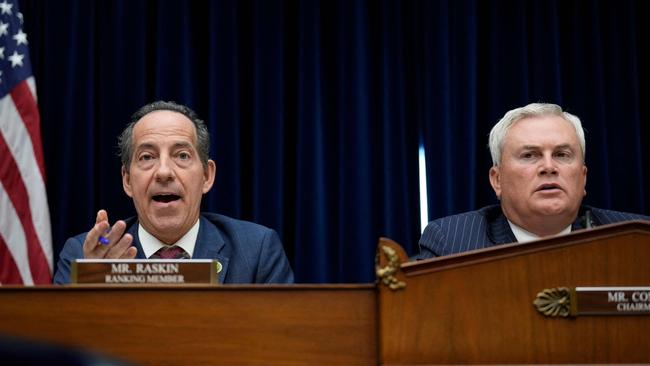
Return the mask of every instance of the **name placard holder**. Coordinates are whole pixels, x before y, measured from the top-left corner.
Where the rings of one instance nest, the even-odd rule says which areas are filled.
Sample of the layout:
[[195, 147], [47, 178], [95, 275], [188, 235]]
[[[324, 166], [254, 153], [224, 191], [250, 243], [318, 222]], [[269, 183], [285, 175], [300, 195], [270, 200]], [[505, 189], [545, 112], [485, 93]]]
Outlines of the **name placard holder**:
[[575, 287], [577, 302], [577, 315], [650, 315], [650, 287]]
[[544, 290], [538, 294], [533, 304], [539, 312], [550, 317], [568, 317], [598, 315], [650, 315], [650, 287], [578, 287], [574, 288], [558, 287]]
[[219, 276], [222, 266], [217, 260], [203, 259], [182, 260], [174, 259], [119, 259], [115, 260], [97, 259], [77, 259], [72, 262], [71, 279], [73, 284], [162, 284], [166, 285], [175, 284], [219, 284]]

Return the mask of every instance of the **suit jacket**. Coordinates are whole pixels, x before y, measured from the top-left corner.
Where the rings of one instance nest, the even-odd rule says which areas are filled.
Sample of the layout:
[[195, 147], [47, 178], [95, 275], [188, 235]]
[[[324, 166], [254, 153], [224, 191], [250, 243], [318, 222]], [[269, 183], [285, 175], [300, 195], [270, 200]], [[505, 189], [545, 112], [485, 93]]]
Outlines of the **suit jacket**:
[[[203, 212], [200, 216], [200, 226], [192, 259], [216, 259], [223, 265], [219, 277], [220, 283], [293, 283], [293, 274], [279, 237], [275, 231], [258, 224], [234, 219], [221, 215]], [[59, 284], [69, 283], [71, 264], [73, 259], [83, 258], [83, 243], [88, 233], [83, 233], [67, 240], [61, 252], [54, 279], [54, 283]], [[138, 237], [138, 225], [137, 218], [126, 219], [127, 227], [126, 231], [133, 236], [133, 244], [137, 249], [136, 259], [146, 259]]]
[[[419, 241], [420, 252], [414, 259], [422, 259], [479, 249], [497, 245], [518, 242], [510, 226], [499, 205], [492, 205], [473, 211], [445, 217], [430, 222], [425, 229]], [[587, 211], [591, 212], [591, 225], [594, 226], [632, 220], [650, 220], [650, 217], [641, 215], [601, 209], [586, 206], [582, 206], [576, 220], [572, 225], [572, 232], [586, 227]]]

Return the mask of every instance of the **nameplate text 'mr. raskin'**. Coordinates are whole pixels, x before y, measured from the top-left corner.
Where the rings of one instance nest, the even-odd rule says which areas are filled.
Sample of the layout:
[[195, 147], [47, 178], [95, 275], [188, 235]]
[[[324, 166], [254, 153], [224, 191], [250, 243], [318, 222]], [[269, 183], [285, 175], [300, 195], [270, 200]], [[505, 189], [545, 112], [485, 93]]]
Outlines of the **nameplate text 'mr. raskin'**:
[[80, 284], [201, 284], [215, 284], [219, 282], [218, 277], [221, 270], [221, 265], [218, 261], [206, 259], [186, 260], [150, 260], [134, 259], [112, 260], [99, 260], [79, 259], [72, 262], [72, 282]]

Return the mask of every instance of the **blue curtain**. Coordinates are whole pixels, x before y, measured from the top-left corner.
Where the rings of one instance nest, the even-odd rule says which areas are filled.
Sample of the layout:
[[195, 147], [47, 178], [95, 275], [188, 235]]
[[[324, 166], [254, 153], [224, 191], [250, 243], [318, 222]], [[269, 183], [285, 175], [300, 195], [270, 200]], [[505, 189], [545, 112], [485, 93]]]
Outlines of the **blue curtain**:
[[413, 64], [420, 67], [417, 72], [424, 81], [408, 94], [420, 98], [422, 129], [428, 164], [429, 215], [433, 218], [476, 208], [497, 201], [487, 179], [491, 161], [487, 147], [489, 130], [508, 110], [533, 102], [557, 103], [580, 117], [586, 130], [588, 179], [585, 203], [606, 208], [645, 213], [650, 209], [648, 197], [644, 195], [650, 162], [650, 145], [644, 141], [649, 124], [642, 108], [644, 101], [648, 101], [648, 76], [646, 23], [641, 17], [638, 1], [472, 1], [426, 1], [412, 3], [417, 9], [413, 15], [414, 38], [419, 42], [412, 55], [420, 59]]
[[535, 101], [555, 102], [581, 117], [587, 130], [588, 203], [602, 207], [645, 213], [650, 206], [644, 191], [650, 168], [643, 103], [647, 100], [647, 65], [642, 14], [637, 1], [371, 1], [351, 0], [329, 1], [122, 1], [24, 0], [19, 3], [25, 18], [41, 113], [55, 254], [68, 236], [90, 229], [97, 209], [106, 208], [112, 221], [134, 215], [132, 204], [122, 190], [115, 141], [131, 113], [143, 104], [160, 98], [188, 104], [207, 121], [213, 140], [211, 155], [218, 167], [214, 190], [205, 197], [204, 209], [263, 224], [278, 230], [299, 282], [372, 282], [374, 253], [378, 237], [387, 236], [401, 243], [411, 255], [416, 253], [420, 229], [418, 193], [418, 147], [421, 142], [426, 148], [430, 219], [495, 202], [487, 177], [490, 161], [486, 146], [488, 129], [509, 109]]

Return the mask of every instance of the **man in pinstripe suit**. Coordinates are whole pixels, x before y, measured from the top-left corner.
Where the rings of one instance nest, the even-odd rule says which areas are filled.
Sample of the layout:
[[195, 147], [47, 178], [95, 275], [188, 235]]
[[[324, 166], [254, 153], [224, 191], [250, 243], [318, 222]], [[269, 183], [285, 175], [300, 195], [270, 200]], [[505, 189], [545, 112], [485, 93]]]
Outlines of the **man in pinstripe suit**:
[[562, 110], [559, 105], [535, 103], [510, 111], [493, 127], [489, 137], [489, 146], [493, 162], [489, 174], [490, 182], [500, 203], [474, 211], [446, 217], [430, 222], [424, 231], [420, 240], [420, 253], [416, 258], [421, 259], [478, 249], [500, 244], [529, 241], [544, 237], [566, 234], [572, 231], [593, 226], [638, 219], [650, 220], [647, 216], [601, 209], [580, 205], [586, 193], [585, 138], [579, 118]]

